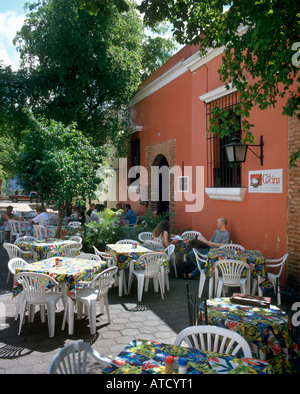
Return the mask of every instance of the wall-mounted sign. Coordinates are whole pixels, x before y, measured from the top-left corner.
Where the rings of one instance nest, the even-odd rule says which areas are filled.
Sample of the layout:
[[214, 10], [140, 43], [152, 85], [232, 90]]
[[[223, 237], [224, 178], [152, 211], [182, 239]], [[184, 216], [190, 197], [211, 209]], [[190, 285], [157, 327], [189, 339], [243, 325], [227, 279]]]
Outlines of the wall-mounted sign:
[[283, 182], [283, 174], [282, 169], [277, 169], [273, 170], [267, 170], [249, 171], [249, 180], [248, 193], [282, 193], [283, 187], [282, 188]]

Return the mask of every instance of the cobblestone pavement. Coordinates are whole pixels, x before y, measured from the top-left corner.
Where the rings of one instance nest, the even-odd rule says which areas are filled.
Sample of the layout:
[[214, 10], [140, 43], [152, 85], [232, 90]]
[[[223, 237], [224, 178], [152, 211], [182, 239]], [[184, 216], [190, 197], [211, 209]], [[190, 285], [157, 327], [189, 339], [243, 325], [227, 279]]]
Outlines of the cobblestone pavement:
[[[149, 292], [143, 294], [142, 302], [137, 302], [136, 282], [134, 282], [130, 295], [119, 297], [117, 286], [109, 290], [109, 301], [111, 317], [111, 323], [107, 324], [106, 315], [97, 317], [97, 330], [95, 335], [90, 334], [88, 319], [75, 320], [74, 335], [68, 335], [67, 328], [62, 332], [61, 328], [63, 316], [63, 307], [60, 303], [56, 312], [55, 338], [49, 338], [47, 323], [41, 323], [37, 308], [34, 323], [28, 324], [27, 319], [19, 337], [18, 335], [19, 321], [14, 321], [15, 303], [11, 296], [12, 277], [6, 285], [8, 257], [4, 248], [0, 244], [0, 374], [45, 374], [51, 360], [58, 350], [74, 341], [82, 340], [89, 343], [101, 354], [113, 359], [132, 339], [143, 339], [156, 340], [167, 343], [172, 343], [179, 332], [188, 325], [188, 318], [185, 280], [170, 276], [170, 290], [166, 293], [163, 301], [159, 293], [154, 293], [153, 287], [149, 284]], [[197, 295], [198, 281], [192, 280], [188, 282], [192, 291]], [[90, 366], [96, 370], [96, 365], [90, 361]]]

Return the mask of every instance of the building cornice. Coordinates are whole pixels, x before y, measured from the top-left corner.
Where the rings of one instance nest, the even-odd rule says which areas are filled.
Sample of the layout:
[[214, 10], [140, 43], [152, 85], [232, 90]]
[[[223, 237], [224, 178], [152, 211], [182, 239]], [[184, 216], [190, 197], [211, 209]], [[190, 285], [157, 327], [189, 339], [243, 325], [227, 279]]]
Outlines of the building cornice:
[[220, 48], [210, 49], [205, 56], [201, 57], [199, 52], [197, 52], [188, 58], [181, 61], [167, 71], [144, 88], [137, 92], [133, 98], [130, 103], [130, 107], [136, 104], [145, 98], [149, 96], [188, 71], [193, 72], [216, 57], [220, 55], [224, 51], [224, 47]]

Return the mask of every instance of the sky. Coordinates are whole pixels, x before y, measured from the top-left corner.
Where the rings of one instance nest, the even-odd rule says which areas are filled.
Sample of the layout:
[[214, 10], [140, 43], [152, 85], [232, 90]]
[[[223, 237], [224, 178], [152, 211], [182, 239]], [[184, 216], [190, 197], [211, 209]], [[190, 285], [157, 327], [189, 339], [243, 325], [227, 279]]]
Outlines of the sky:
[[27, 2], [33, 2], [33, 0], [0, 0], [0, 59], [5, 66], [12, 66], [13, 70], [17, 70], [19, 66], [19, 56], [17, 51], [15, 47], [12, 42], [15, 36], [17, 31], [22, 27], [25, 17], [24, 4]]

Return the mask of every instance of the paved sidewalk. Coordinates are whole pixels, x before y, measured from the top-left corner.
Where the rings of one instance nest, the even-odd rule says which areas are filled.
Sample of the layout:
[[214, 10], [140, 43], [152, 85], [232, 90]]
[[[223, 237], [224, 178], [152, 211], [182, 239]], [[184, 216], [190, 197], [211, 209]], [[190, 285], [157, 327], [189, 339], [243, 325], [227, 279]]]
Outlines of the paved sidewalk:
[[[182, 329], [189, 325], [188, 318], [185, 281], [170, 276], [170, 291], [166, 292], [164, 300], [161, 299], [160, 293], [154, 293], [152, 286], [150, 284], [148, 293], [144, 293], [142, 302], [137, 302], [136, 281], [134, 282], [130, 296], [118, 297], [118, 287], [112, 288], [109, 293], [109, 301], [111, 317], [111, 323], [106, 325], [106, 316], [97, 316], [97, 331], [95, 335], [90, 335], [88, 320], [85, 318], [81, 320], [75, 320], [74, 336], [68, 335], [67, 330], [61, 331], [63, 315], [63, 307], [60, 303], [56, 315], [56, 329], [54, 338], [49, 339], [47, 323], [42, 324], [37, 309], [34, 323], [24, 325], [20, 336], [18, 336], [19, 321], [14, 321], [15, 307], [15, 302], [11, 297], [12, 277], [6, 285], [8, 256], [0, 244], [0, 374], [45, 374], [52, 358], [58, 350], [74, 341], [82, 340], [89, 343], [100, 353], [113, 359], [132, 339], [146, 339], [169, 343], [173, 343], [176, 336]], [[193, 280], [188, 282], [192, 291], [197, 295], [198, 281]], [[90, 366], [96, 368], [92, 362]]]

